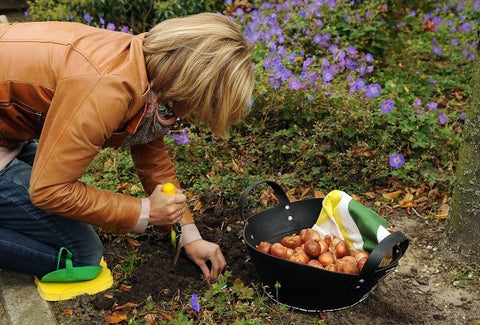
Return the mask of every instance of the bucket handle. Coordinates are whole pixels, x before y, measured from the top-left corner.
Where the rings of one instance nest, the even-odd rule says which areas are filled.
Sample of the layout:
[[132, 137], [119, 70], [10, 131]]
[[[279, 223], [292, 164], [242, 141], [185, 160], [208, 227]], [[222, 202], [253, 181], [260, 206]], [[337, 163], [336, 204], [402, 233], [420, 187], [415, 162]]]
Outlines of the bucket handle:
[[397, 252], [399, 256], [396, 260], [391, 262], [390, 266], [385, 266], [385, 268], [393, 269], [392, 264], [396, 265], [400, 257], [402, 257], [408, 247], [409, 242], [405, 235], [402, 232], [398, 231], [389, 235], [380, 242], [370, 254], [356, 281], [354, 282], [353, 287], [358, 290], [366, 286], [371, 287], [373, 282], [378, 282], [378, 279], [374, 276], [380, 264], [388, 252], [392, 249], [398, 249], [401, 250]]
[[280, 185], [275, 182], [268, 180], [262, 180], [251, 183], [244, 191], [240, 199], [240, 205], [241, 211], [240, 211], [242, 219], [245, 220], [245, 214], [244, 214], [246, 199], [250, 192], [256, 187], [264, 183], [268, 184], [274, 191], [274, 193], [279, 202], [279, 206], [286, 205], [288, 205], [290, 202], [287, 196], [284, 191], [280, 186]]

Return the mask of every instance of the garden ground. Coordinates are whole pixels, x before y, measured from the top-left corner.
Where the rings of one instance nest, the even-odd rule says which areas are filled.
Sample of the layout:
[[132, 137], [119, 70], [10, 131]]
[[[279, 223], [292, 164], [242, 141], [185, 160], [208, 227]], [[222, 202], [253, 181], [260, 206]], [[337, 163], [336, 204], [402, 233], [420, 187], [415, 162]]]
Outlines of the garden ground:
[[[394, 272], [390, 273], [364, 301], [352, 307], [343, 310], [312, 315], [294, 311], [287, 314], [281, 324], [318, 324], [318, 318], [323, 319], [330, 325], [337, 325], [436, 324], [454, 325], [467, 324], [471, 325], [480, 323], [480, 292], [478, 274], [469, 277], [464, 271], [473, 267], [447, 258], [438, 250], [445, 231], [445, 220], [422, 217], [416, 213], [409, 213], [404, 209], [392, 209], [384, 215], [390, 227], [405, 234], [410, 239], [410, 246]], [[125, 262], [132, 251], [144, 260], [121, 284], [118, 279], [125, 276], [113, 271], [117, 280], [115, 288], [93, 296], [82, 296], [70, 301], [50, 303], [60, 324], [106, 324], [115, 321], [114, 315], [126, 315], [130, 317], [144, 308], [149, 301], [156, 304], [150, 319], [169, 319], [173, 314], [170, 301], [179, 301], [181, 296], [190, 296], [201, 291], [208, 283], [202, 279], [199, 269], [182, 255], [176, 268], [172, 268], [172, 251], [167, 234], [151, 229], [135, 239], [104, 234], [105, 257], [110, 267], [116, 270], [115, 266]], [[203, 217], [197, 219], [197, 224], [205, 239], [216, 242], [221, 246], [233, 277], [241, 280], [248, 286], [258, 286], [260, 282], [242, 239], [243, 221], [237, 209], [225, 208], [222, 204], [220, 194], [211, 192], [201, 197]]]

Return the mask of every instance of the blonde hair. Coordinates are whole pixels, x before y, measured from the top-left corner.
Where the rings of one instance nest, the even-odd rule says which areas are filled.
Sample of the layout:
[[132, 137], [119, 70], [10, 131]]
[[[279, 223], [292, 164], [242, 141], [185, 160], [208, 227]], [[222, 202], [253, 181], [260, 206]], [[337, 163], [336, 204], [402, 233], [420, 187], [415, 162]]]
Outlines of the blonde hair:
[[157, 25], [145, 35], [143, 46], [148, 77], [154, 91], [158, 92], [160, 102], [164, 103], [173, 102], [173, 108], [178, 117], [193, 121], [199, 120], [203, 122], [216, 134], [220, 136], [225, 136], [232, 125], [239, 123], [244, 119], [254, 86], [254, 81], [251, 58], [252, 49], [243, 36], [241, 30], [230, 17], [212, 13], [204, 13], [185, 17], [165, 20]]

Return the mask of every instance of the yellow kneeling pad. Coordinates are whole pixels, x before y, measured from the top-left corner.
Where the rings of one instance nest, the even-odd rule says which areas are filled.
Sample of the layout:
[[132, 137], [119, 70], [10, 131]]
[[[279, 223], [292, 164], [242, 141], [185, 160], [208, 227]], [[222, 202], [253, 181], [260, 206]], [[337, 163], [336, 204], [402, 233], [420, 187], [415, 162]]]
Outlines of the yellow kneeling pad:
[[103, 267], [98, 276], [91, 280], [64, 283], [66, 282], [42, 282], [35, 276], [35, 283], [37, 286], [37, 290], [42, 298], [47, 301], [56, 301], [67, 300], [83, 294], [94, 294], [109, 289], [113, 284], [113, 277], [103, 258], [102, 259], [99, 265]]

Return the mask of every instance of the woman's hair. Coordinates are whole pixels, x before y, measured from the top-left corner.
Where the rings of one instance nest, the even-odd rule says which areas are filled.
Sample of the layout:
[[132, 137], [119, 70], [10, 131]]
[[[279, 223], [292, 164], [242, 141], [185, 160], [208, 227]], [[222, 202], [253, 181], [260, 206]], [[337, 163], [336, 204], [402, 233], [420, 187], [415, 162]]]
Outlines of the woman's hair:
[[179, 117], [192, 121], [199, 120], [203, 122], [217, 135], [225, 136], [229, 128], [243, 120], [246, 114], [246, 110], [250, 102], [254, 84], [254, 80], [251, 57], [252, 49], [243, 36], [241, 30], [230, 17], [212, 13], [203, 13], [180, 18], [176, 18], [165, 20], [157, 25], [145, 35], [143, 46], [146, 63], [147, 74], [153, 90], [158, 93], [160, 102], [164, 103], [173, 102], [173, 109]]

